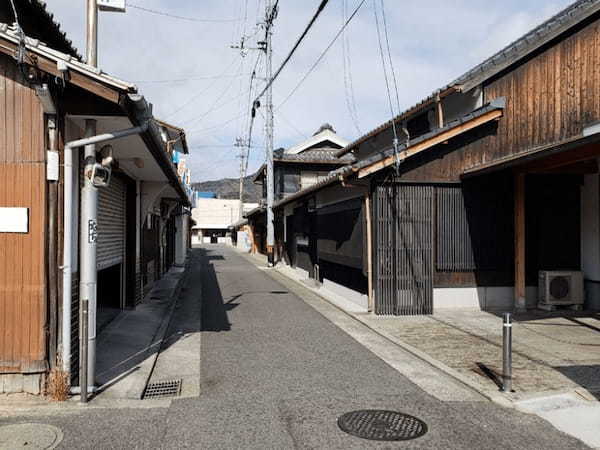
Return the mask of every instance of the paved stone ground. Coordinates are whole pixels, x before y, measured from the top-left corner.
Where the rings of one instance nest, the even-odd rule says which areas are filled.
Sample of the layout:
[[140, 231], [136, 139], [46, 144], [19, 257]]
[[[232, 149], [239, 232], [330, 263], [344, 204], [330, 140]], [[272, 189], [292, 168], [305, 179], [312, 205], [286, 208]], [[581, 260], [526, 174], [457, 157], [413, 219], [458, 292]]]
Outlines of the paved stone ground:
[[[543, 391], [557, 391], [582, 387], [594, 392], [600, 392], [600, 316], [595, 314], [585, 317], [580, 314], [562, 313], [562, 317], [555, 314], [530, 314], [516, 317], [513, 327], [513, 387], [519, 393], [531, 393]], [[486, 367], [499, 376], [502, 371], [502, 320], [500, 316], [476, 310], [439, 310], [432, 316], [387, 318], [371, 316], [362, 318], [374, 328], [380, 328], [396, 338], [422, 351], [480, 384], [483, 390], [491, 390], [496, 388], [492, 377], [485, 375]]]
[[[182, 321], [193, 327], [187, 333], [201, 332], [201, 396], [175, 400], [162, 407], [144, 409], [109, 407], [73, 408], [51, 415], [31, 414], [3, 419], [3, 424], [28, 422], [45, 423], [59, 427], [65, 435], [60, 448], [261, 448], [389, 448], [468, 449], [479, 448], [502, 449], [565, 449], [586, 448], [582, 443], [557, 431], [544, 420], [487, 402], [441, 401], [425, 392], [325, 318], [303, 300], [231, 249], [217, 246], [193, 250], [198, 259], [190, 275], [189, 288], [202, 284], [202, 295], [190, 293], [184, 297], [192, 312], [201, 300], [203, 320], [199, 323], [179, 315]], [[342, 433], [336, 425], [336, 418], [345, 412], [363, 408], [381, 408], [397, 410], [420, 417], [429, 424], [429, 432], [419, 440], [396, 443], [378, 443], [359, 439]]]

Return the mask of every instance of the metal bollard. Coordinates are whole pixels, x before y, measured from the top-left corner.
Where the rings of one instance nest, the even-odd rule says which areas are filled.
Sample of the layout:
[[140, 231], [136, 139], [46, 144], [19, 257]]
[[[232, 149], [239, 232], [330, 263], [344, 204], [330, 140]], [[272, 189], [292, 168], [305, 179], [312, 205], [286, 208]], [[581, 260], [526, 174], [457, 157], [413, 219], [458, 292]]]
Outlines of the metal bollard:
[[320, 269], [318, 264], [314, 264], [314, 278], [316, 283], [318, 284], [320, 281]]
[[88, 315], [89, 301], [83, 298], [80, 304], [81, 309], [80, 316], [80, 344], [79, 367], [80, 403], [87, 403], [88, 399], [88, 378], [87, 374], [88, 370]]
[[503, 316], [503, 381], [502, 392], [512, 392], [512, 317], [511, 313], [504, 313]]

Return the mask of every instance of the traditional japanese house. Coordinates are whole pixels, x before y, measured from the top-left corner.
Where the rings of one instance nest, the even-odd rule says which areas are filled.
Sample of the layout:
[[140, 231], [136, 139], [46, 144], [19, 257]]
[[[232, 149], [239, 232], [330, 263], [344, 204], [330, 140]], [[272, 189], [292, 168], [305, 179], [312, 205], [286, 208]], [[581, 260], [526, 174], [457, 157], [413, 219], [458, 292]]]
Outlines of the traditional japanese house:
[[[431, 314], [436, 307], [477, 307], [488, 310], [524, 309], [561, 303], [588, 308], [600, 308], [600, 207], [598, 167], [600, 152], [600, 51], [600, 1], [580, 0], [410, 109], [338, 151], [338, 156], [352, 154], [357, 160], [316, 185], [277, 202], [277, 213], [284, 224], [283, 235], [292, 263], [299, 236], [308, 241], [310, 264], [321, 269], [310, 275], [356, 291], [355, 301], [379, 315]], [[393, 126], [401, 141], [393, 146]]]

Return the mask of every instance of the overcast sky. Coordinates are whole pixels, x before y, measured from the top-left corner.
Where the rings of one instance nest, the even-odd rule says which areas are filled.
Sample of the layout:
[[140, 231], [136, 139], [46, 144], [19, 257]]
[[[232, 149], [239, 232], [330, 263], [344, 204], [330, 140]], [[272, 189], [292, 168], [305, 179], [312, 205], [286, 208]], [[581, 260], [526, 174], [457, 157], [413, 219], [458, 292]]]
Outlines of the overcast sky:
[[[251, 72], [260, 53], [251, 49], [244, 57], [230, 45], [238, 44], [243, 34], [248, 36], [247, 45], [255, 47], [264, 34], [255, 26], [264, 17], [264, 0], [131, 0], [126, 14], [101, 12], [99, 22], [99, 66], [107, 73], [137, 84], [140, 91], [154, 106], [155, 116], [186, 129], [191, 155], [188, 159], [194, 182], [239, 176], [238, 149], [232, 145], [237, 137], [245, 137], [247, 133], [248, 92]], [[291, 146], [311, 135], [325, 122], [330, 123], [343, 138], [353, 140], [388, 120], [391, 114], [379, 50], [373, 5], [376, 1], [380, 15], [382, 0], [367, 0], [347, 28], [345, 40], [340, 37], [321, 62], [286, 102], [280, 106], [340, 29], [344, 18], [356, 8], [361, 0], [331, 0], [308, 36], [274, 85], [275, 125], [275, 148]], [[494, 1], [460, 0], [384, 0], [389, 43], [397, 81], [400, 109], [404, 110], [457, 77], [572, 2], [568, 0], [500, 0]], [[273, 38], [274, 64], [276, 69], [312, 16], [321, 0], [280, 0]], [[48, 7], [81, 52], [85, 54], [85, 0], [47, 0]], [[264, 117], [258, 112], [248, 173], [255, 171], [264, 161]], [[152, 14], [135, 6], [188, 18], [210, 20], [203, 22]], [[264, 57], [259, 63], [260, 75], [264, 74]], [[396, 92], [390, 79], [394, 104]], [[384, 50], [387, 45], [381, 28]]]

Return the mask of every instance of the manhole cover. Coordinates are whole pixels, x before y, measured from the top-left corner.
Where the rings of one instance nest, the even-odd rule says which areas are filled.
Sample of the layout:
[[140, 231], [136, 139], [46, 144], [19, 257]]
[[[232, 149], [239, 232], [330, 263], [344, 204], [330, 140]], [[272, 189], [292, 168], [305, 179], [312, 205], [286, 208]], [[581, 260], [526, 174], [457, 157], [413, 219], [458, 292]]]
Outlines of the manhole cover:
[[345, 432], [358, 437], [366, 439], [384, 441], [395, 441], [415, 439], [420, 437], [427, 433], [428, 429], [426, 424], [418, 418], [398, 412], [382, 410], [360, 410], [347, 413], [339, 417], [337, 422], [340, 429]]
[[162, 381], [148, 384], [144, 392], [143, 399], [158, 398], [178, 396], [181, 390], [181, 384], [182, 380], [180, 379], [178, 380], [174, 380]]
[[0, 427], [0, 450], [9, 450], [26, 448], [29, 449], [52, 449], [56, 448], [63, 438], [63, 434], [60, 429], [50, 425], [31, 423], [9, 425]]

